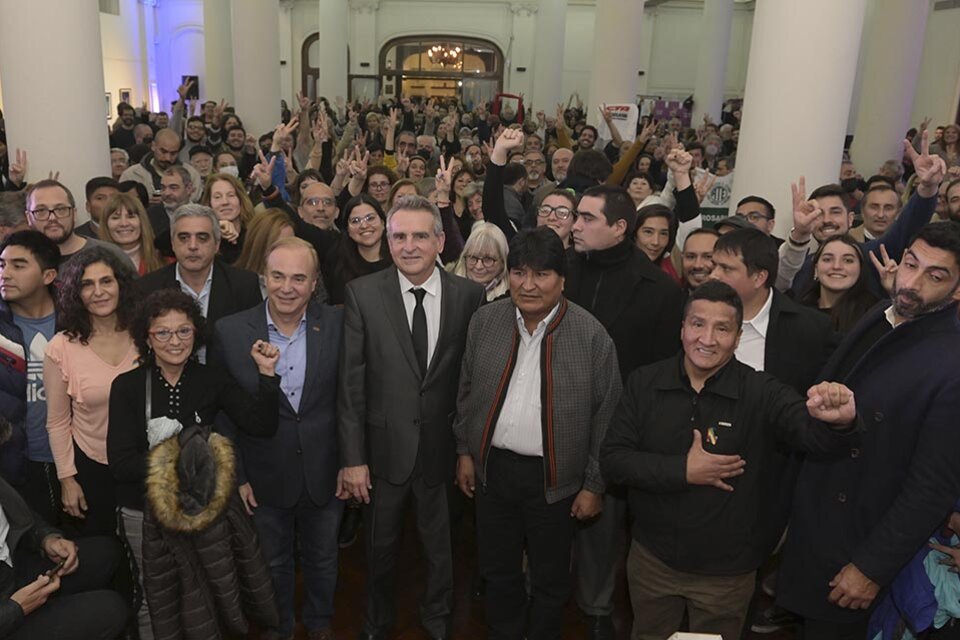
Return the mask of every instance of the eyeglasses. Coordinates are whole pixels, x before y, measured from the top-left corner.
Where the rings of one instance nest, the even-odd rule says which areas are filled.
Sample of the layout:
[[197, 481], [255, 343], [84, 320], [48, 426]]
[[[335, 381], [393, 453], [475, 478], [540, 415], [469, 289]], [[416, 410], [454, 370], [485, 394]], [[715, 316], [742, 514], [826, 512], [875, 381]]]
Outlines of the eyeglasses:
[[390, 188], [390, 182], [370, 182], [368, 186], [372, 189], [381, 190]]
[[532, 160], [524, 160], [523, 163], [526, 166], [545, 166], [545, 161], [540, 159], [534, 159]]
[[490, 256], [482, 256], [466, 255], [465, 258], [466, 264], [470, 267], [474, 267], [479, 262], [486, 268], [491, 267], [499, 261], [498, 258]]
[[377, 214], [373, 213], [369, 213], [362, 217], [358, 216], [349, 218], [348, 222], [350, 226], [358, 227], [364, 224], [371, 225], [378, 218]]
[[183, 326], [173, 331], [166, 329], [160, 329], [148, 332], [154, 339], [161, 343], [169, 342], [173, 335], [176, 335], [180, 341], [186, 341], [192, 338], [195, 333], [195, 328], [190, 326]]
[[60, 205], [50, 209], [42, 207], [30, 211], [31, 215], [36, 219], [40, 221], [47, 221], [51, 216], [51, 214], [58, 219], [63, 219], [71, 215], [75, 208], [74, 206]]
[[321, 205], [321, 204], [325, 207], [333, 206], [336, 202], [334, 198], [328, 197], [315, 197], [304, 200], [304, 204], [313, 207], [317, 207]]
[[773, 219], [759, 212], [753, 211], [737, 214], [746, 219], [753, 224], [757, 224], [763, 221], [768, 221]]
[[545, 218], [549, 217], [551, 213], [556, 215], [559, 220], [567, 220], [574, 212], [571, 208], [564, 206], [553, 207], [545, 204], [539, 207], [537, 216]]

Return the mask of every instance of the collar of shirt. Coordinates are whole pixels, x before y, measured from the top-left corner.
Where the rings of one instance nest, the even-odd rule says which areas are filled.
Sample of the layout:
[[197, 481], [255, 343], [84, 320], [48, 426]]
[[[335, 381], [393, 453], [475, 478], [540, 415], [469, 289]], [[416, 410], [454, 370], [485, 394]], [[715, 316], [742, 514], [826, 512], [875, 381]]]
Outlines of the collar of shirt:
[[768, 292], [768, 298], [763, 306], [753, 319], [743, 321], [744, 326], [749, 325], [761, 335], [766, 338], [769, 321], [770, 311], [772, 306], [773, 292], [771, 288]]
[[413, 288], [421, 288], [434, 298], [438, 295], [441, 284], [441, 278], [438, 267], [434, 266], [434, 270], [428, 279], [421, 285], [415, 285], [407, 279], [405, 275], [397, 269], [398, 276], [401, 293], [406, 293]]
[[[212, 285], [212, 281], [214, 268], [213, 264], [211, 263], [210, 269], [201, 292], [194, 292], [194, 295], [200, 296], [209, 291]], [[182, 280], [179, 263], [177, 263], [175, 269], [175, 278], [182, 289], [188, 289], [192, 292], [192, 288]]]
[[[726, 364], [706, 380], [702, 391], [708, 391], [714, 394], [734, 399], [739, 399], [739, 382], [740, 378], [737, 374], [737, 369], [742, 365], [733, 356]], [[682, 352], [675, 356], [678, 365], [670, 368], [671, 374], [653, 382], [654, 388], [664, 390], [678, 390], [693, 391], [690, 381], [685, 369], [685, 357]]]
[[277, 324], [272, 319], [269, 309], [269, 301], [265, 301], [264, 306], [267, 326], [269, 331], [271, 330], [276, 332], [285, 338], [292, 339], [298, 334], [305, 330], [306, 320], [306, 309], [304, 312], [298, 325], [298, 327], [291, 336], [285, 336], [280, 330]]
[[886, 319], [893, 328], [897, 328], [898, 324], [895, 314], [893, 305], [892, 304], [885, 310], [884, 314]]
[[533, 334], [530, 334], [527, 330], [524, 320], [519, 308], [515, 308], [518, 328], [522, 336], [530, 337], [534, 337], [544, 332], [546, 328], [556, 315], [561, 304], [558, 302], [547, 315], [544, 319], [539, 322]]

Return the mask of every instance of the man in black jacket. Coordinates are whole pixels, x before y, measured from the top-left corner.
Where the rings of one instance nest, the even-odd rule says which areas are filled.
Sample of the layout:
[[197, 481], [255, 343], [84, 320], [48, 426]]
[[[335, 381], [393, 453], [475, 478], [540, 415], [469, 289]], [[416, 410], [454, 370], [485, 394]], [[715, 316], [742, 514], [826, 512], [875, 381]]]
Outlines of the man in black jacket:
[[[215, 258], [219, 249], [221, 234], [216, 214], [207, 206], [196, 204], [186, 204], [176, 210], [171, 223], [170, 235], [176, 262], [144, 276], [136, 282], [143, 296], [162, 288], [179, 288], [197, 301], [207, 322], [207, 343], [211, 340], [214, 324], [221, 318], [259, 305], [262, 301], [257, 274], [219, 262]], [[201, 362], [205, 362], [205, 348], [197, 353]]]
[[872, 602], [921, 548], [950, 513], [960, 490], [960, 430], [956, 429], [960, 383], [956, 365], [960, 360], [960, 326], [956, 302], [960, 297], [960, 226], [953, 222], [938, 222], [926, 225], [908, 246], [894, 279], [891, 305], [877, 305], [851, 330], [824, 369], [823, 376], [842, 381], [857, 394], [858, 412], [866, 425], [861, 444], [836, 456], [805, 459], [799, 476], [778, 586], [778, 603], [805, 617], [805, 637], [820, 640], [864, 638]]
[[[622, 380], [637, 367], [654, 363], [677, 352], [682, 300], [681, 290], [631, 242], [636, 213], [635, 206], [626, 191], [620, 187], [596, 186], [586, 190], [578, 205], [577, 218], [572, 230], [574, 248], [568, 251], [568, 270], [564, 292], [568, 299], [589, 311], [607, 330], [615, 344]], [[591, 636], [595, 638], [612, 638], [611, 614], [615, 570], [623, 555], [625, 504], [624, 498], [608, 491], [604, 498], [603, 512], [594, 521], [580, 527], [576, 539], [578, 583], [576, 592], [578, 604], [583, 612], [591, 617]]]
[[721, 282], [708, 282], [692, 292], [685, 309], [681, 333], [683, 353], [632, 373], [601, 448], [601, 470], [606, 481], [628, 484], [634, 533], [627, 570], [634, 615], [634, 640], [661, 640], [679, 629], [686, 610], [690, 632], [717, 633], [726, 638], [738, 638], [754, 588], [754, 573], [769, 553], [764, 538], [754, 534], [776, 510], [776, 476], [779, 472], [772, 454], [780, 445], [827, 454], [858, 445], [858, 435], [853, 426], [856, 412], [852, 393], [842, 385], [825, 382], [808, 390], [806, 405], [802, 396], [788, 386], [735, 360], [734, 353], [741, 336], [742, 305], [736, 291]]
[[[66, 640], [115, 639], [123, 629], [128, 613], [126, 605], [118, 594], [106, 589], [119, 562], [119, 552], [114, 541], [104, 537], [83, 539], [79, 545], [67, 539], [56, 529], [36, 520], [26, 502], [5, 480], [0, 479], [0, 637], [21, 640], [52, 638]], [[0, 428], [0, 443], [10, 436], [11, 425], [4, 420]], [[81, 568], [78, 546], [83, 547], [83, 564]]]

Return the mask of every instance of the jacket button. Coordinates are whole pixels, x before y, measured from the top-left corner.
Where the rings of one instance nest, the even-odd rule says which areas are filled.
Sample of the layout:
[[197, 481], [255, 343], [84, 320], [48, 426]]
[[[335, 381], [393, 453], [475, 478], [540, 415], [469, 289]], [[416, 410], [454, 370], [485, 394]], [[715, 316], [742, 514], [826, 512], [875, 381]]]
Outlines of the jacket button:
[[297, 454], [300, 455], [302, 454], [302, 450], [298, 448], [296, 451]]
[[837, 498], [838, 502], [842, 504], [847, 502], [847, 498], [846, 494], [841, 492], [842, 493], [838, 493]]
[[857, 448], [852, 448], [850, 451], [850, 456], [855, 459], [859, 457], [861, 451]]
[[299, 423], [301, 422], [301, 417], [298, 415], [295, 419], [296, 422]]
[[413, 423], [414, 423], [415, 426], [419, 426], [421, 423], [420, 419], [414, 419]]
[[879, 422], [883, 421], [885, 415], [881, 412], [875, 412], [874, 416], [874, 420], [875, 422]]

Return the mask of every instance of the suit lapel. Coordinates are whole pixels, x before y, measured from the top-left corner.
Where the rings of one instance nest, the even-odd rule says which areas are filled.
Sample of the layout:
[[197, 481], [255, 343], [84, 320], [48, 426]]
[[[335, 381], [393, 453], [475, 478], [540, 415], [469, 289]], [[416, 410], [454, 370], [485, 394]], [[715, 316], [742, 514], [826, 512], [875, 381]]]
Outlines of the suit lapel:
[[438, 334], [432, 360], [429, 364], [424, 383], [431, 380], [437, 367], [442, 354], [442, 348], [452, 340], [451, 332], [454, 325], [451, 315], [456, 308], [454, 297], [457, 292], [452, 284], [450, 275], [438, 266], [441, 284], [441, 310]]
[[420, 379], [421, 375], [412, 343], [412, 336], [406, 314], [405, 307], [400, 288], [396, 267], [390, 267], [382, 272], [384, 275], [380, 282], [380, 286], [384, 309], [390, 323], [393, 327], [399, 345], [415, 375]]
[[[219, 263], [215, 260], [212, 266], [213, 272], [207, 318], [219, 319], [227, 315], [228, 303], [231, 294], [225, 270], [221, 267]], [[266, 326], [264, 318], [264, 331]]]
[[300, 404], [302, 409], [308, 406], [308, 402], [316, 385], [312, 383], [316, 378], [320, 360], [323, 356], [322, 349], [324, 332], [328, 330], [321, 321], [320, 306], [311, 302], [306, 311], [306, 361], [303, 392]]
[[770, 310], [766, 337], [764, 341], [764, 371], [769, 372], [779, 372], [779, 358], [782, 354], [782, 349], [783, 341], [781, 337], [781, 324], [778, 320], [782, 310], [782, 300], [781, 295], [775, 290], [773, 290], [773, 297]]

